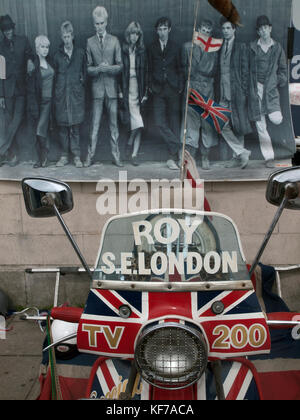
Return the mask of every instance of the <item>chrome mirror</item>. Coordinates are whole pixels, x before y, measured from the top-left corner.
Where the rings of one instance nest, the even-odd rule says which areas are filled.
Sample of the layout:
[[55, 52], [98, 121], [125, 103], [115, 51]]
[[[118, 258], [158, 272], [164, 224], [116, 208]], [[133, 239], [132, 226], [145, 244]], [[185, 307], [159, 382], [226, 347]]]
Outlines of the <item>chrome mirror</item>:
[[295, 210], [300, 209], [300, 199], [299, 195], [300, 179], [300, 167], [294, 167], [278, 171], [270, 175], [267, 186], [266, 194], [266, 198], [268, 202], [278, 207], [277, 211], [275, 215], [268, 231], [249, 271], [250, 276], [252, 275], [259, 262], [261, 257], [280, 218], [285, 208], [286, 209], [291, 209]]
[[69, 212], [73, 209], [73, 196], [70, 187], [66, 184], [57, 180], [45, 178], [26, 178], [22, 180], [22, 187], [25, 204], [27, 212], [31, 217], [42, 218], [56, 216], [54, 205], [61, 214]]
[[56, 216], [58, 219], [74, 250], [79, 258], [91, 280], [92, 278], [92, 273], [89, 267], [76, 242], [64, 221], [61, 214], [69, 212], [73, 209], [73, 197], [71, 188], [67, 184], [55, 179], [43, 178], [33, 177], [35, 178], [24, 178], [22, 181], [22, 186], [26, 209], [29, 215], [36, 218], [42, 218]]
[[267, 186], [266, 194], [266, 198], [269, 203], [279, 207], [282, 203], [285, 198], [287, 199], [285, 205], [286, 209], [296, 210], [300, 210], [300, 167], [291, 167], [293, 168], [284, 169], [276, 172], [270, 175]]

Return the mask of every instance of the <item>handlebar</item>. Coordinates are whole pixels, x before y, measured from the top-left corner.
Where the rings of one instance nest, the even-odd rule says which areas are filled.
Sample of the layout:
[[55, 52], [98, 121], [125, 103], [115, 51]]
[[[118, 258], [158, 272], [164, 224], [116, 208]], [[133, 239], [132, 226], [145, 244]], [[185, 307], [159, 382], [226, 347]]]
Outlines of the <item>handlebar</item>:
[[61, 275], [74, 274], [81, 274], [86, 273], [90, 275], [93, 270], [94, 272], [94, 269], [89, 269], [90, 271], [91, 272], [87, 273], [85, 268], [81, 267], [46, 267], [42, 268], [27, 268], [25, 269], [25, 273], [32, 274], [47, 274], [51, 273], [56, 275], [56, 280], [54, 294], [54, 302], [53, 306], [56, 307], [58, 306], [58, 297], [60, 278]]
[[[61, 275], [72, 274], [79, 274], [84, 273], [87, 271], [82, 267], [51, 267], [47, 268], [27, 268], [25, 269], [25, 273], [31, 274], [40, 273], [38, 274], [56, 273], [60, 273]], [[92, 267], [91, 271], [95, 270]]]
[[[60, 307], [53, 307], [50, 313], [51, 320], [59, 320], [72, 323], [79, 323], [81, 317], [83, 312], [83, 308], [64, 306]], [[21, 320], [42, 321], [46, 321], [48, 317], [47, 315], [39, 316], [41, 315], [33, 316], [29, 316], [25, 314], [20, 317]]]

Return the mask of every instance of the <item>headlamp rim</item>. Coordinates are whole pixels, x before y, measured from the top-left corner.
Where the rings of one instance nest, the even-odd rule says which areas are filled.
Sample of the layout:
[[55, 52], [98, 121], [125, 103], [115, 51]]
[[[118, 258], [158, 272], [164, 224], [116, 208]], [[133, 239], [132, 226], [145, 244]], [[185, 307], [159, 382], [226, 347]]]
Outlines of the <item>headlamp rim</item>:
[[[208, 347], [204, 336], [201, 330], [198, 330], [196, 324], [195, 327], [188, 325], [175, 322], [165, 322], [162, 324], [158, 324], [145, 326], [138, 337], [136, 342], [135, 349], [135, 355], [134, 359], [136, 367], [141, 376], [146, 382], [155, 387], [161, 389], [174, 390], [178, 390], [186, 388], [194, 384], [200, 379], [204, 372], [208, 362]], [[199, 371], [199, 373], [194, 380], [186, 384], [183, 384], [175, 387], [173, 382], [166, 382], [165, 385], [161, 383], [149, 380], [149, 378], [145, 375], [143, 375], [143, 370], [140, 366], [138, 359], [138, 351], [139, 347], [146, 336], [152, 333], [157, 330], [168, 328], [171, 328], [183, 330], [188, 332], [198, 339], [200, 343], [204, 346], [204, 352], [205, 356], [203, 365]]]

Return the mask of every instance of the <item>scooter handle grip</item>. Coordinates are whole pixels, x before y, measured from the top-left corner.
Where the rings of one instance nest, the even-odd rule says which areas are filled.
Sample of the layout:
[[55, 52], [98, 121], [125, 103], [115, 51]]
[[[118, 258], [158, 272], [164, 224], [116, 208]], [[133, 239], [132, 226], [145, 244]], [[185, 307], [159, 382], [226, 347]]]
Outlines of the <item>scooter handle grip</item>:
[[54, 319], [62, 320], [63, 321], [73, 323], [79, 323], [79, 321], [83, 312], [83, 308], [69, 307], [53, 307], [51, 311], [51, 317]]

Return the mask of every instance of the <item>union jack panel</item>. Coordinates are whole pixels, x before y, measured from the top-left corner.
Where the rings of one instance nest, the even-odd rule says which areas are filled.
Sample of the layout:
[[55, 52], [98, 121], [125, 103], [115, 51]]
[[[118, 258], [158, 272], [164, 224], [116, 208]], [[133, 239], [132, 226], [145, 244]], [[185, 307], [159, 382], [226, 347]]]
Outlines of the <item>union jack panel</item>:
[[[259, 391], [259, 386], [253, 373], [248, 364], [234, 361], [222, 361], [222, 367], [221, 374], [224, 392], [226, 400], [260, 400], [261, 398]], [[208, 369], [197, 384], [197, 399], [204, 400], [216, 400], [217, 396], [214, 377], [211, 370]]]
[[[97, 399], [110, 399], [115, 400], [119, 398], [121, 392], [125, 392], [126, 387], [130, 373], [131, 363], [125, 360], [111, 359], [106, 359], [97, 364], [96, 369], [93, 369], [93, 376], [90, 380], [90, 386], [87, 397]], [[224, 392], [226, 400], [260, 400], [260, 396], [259, 387], [254, 369], [248, 361], [222, 361], [221, 368], [221, 374]], [[197, 400], [215, 400], [217, 397], [214, 377], [209, 366], [198, 382], [198, 383], [185, 390], [177, 391], [183, 395], [189, 392]], [[138, 376], [133, 388], [132, 398], [135, 400], [150, 400], [152, 393], [152, 387]], [[155, 399], [159, 399], [159, 395], [164, 396], [164, 391], [160, 390]], [[172, 391], [168, 391], [172, 396]]]
[[[193, 324], [195, 328], [200, 328], [206, 340], [208, 348], [208, 356], [222, 358], [267, 353], [270, 349], [270, 337], [265, 318], [261, 310], [254, 291], [238, 291], [177, 293], [132, 292], [92, 289], [89, 295], [86, 307], [79, 323], [77, 342], [80, 351], [105, 356], [133, 358], [134, 354], [135, 343], [141, 329], [150, 323], [155, 321], [175, 319]], [[131, 310], [131, 315], [126, 319], [122, 318], [119, 313], [120, 305], [127, 305]], [[224, 310], [219, 316], [212, 311], [212, 306], [216, 301], [224, 305]]]

